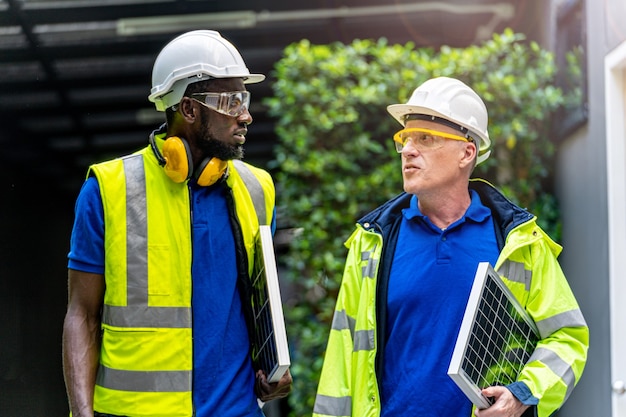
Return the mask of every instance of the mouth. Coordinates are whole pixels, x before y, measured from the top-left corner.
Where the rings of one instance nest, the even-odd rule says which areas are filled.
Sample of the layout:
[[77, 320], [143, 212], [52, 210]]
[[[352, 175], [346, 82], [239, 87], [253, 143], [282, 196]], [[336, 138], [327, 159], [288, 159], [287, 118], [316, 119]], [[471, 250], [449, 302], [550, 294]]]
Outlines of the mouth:
[[403, 167], [403, 172], [408, 173], [415, 172], [419, 170], [420, 169], [417, 165], [413, 164], [405, 164]]
[[237, 131], [233, 136], [238, 144], [244, 144], [246, 140], [245, 136], [247, 133], [247, 131]]

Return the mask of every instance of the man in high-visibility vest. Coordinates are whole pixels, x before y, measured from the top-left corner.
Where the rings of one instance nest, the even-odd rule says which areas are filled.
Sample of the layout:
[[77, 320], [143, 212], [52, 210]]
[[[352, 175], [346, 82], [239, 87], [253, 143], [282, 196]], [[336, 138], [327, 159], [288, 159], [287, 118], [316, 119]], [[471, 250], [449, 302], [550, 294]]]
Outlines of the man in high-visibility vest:
[[[561, 248], [542, 231], [532, 214], [514, 205], [486, 181], [469, 179], [475, 165], [484, 161], [490, 154], [487, 110], [481, 98], [469, 87], [457, 79], [439, 77], [427, 81], [417, 88], [407, 103], [388, 106], [388, 112], [404, 127], [394, 137], [396, 149], [401, 155], [404, 192], [362, 218], [346, 244], [349, 249], [314, 407], [314, 417], [385, 417], [426, 416], [469, 417], [473, 411], [480, 417], [550, 416], [563, 404], [580, 378], [586, 361], [589, 338], [588, 327], [557, 260]], [[480, 262], [491, 263], [514, 295], [536, 323], [541, 339], [515, 381], [506, 386], [484, 387], [483, 395], [494, 400], [490, 407], [478, 411], [447, 374], [453, 351], [477, 267]]]
[[250, 95], [244, 84], [263, 81], [264, 75], [250, 73], [236, 48], [217, 32], [205, 30], [182, 34], [164, 47], [154, 63], [150, 99], [165, 115], [166, 123], [150, 135], [147, 147], [130, 155], [91, 166], [77, 201], [69, 258], [69, 303], [64, 324], [63, 345], [64, 373], [72, 416], [89, 416], [263, 416], [262, 402], [286, 396], [291, 391], [291, 377], [288, 369], [279, 382], [269, 383], [264, 372], [254, 368], [250, 355], [250, 337], [246, 319], [250, 314], [250, 277], [255, 260], [255, 239], [260, 225], [274, 225], [275, 188], [269, 173], [241, 161], [247, 130], [252, 118], [249, 112]]

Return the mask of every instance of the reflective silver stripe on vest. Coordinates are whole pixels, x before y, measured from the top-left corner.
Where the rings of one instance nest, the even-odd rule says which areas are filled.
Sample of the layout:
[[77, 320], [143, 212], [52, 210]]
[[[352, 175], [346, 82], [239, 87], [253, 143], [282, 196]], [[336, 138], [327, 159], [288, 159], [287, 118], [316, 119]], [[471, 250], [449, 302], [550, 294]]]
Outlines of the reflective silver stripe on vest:
[[104, 306], [102, 321], [107, 324], [118, 327], [138, 327], [149, 328], [153, 327], [168, 328], [190, 328], [191, 324], [190, 309], [186, 307], [150, 307], [146, 306], [128, 306], [124, 307], [116, 306]]
[[123, 159], [126, 180], [127, 252], [127, 305], [148, 305], [148, 282], [147, 259], [148, 250], [147, 237], [147, 217], [146, 182], [142, 156], [139, 155]]
[[148, 257], [146, 182], [142, 155], [134, 155], [123, 159], [123, 163], [126, 181], [127, 273], [127, 306], [113, 306], [104, 304], [102, 322], [112, 326], [119, 327], [191, 328], [191, 309], [187, 307], [148, 307], [148, 278], [147, 255]]
[[374, 330], [357, 330], [354, 335], [354, 351], [373, 350], [374, 348]]
[[372, 350], [374, 349], [374, 330], [363, 330], [355, 331], [355, 319], [346, 314], [345, 309], [340, 311], [335, 311], [332, 323], [332, 329], [338, 331], [349, 330], [353, 341], [353, 351]]
[[503, 263], [503, 265], [499, 268], [498, 273], [499, 275], [506, 278], [511, 281], [519, 283], [524, 284], [526, 291], [530, 291], [530, 287], [532, 278], [532, 271], [526, 270], [523, 263], [508, 260]]
[[548, 337], [556, 331], [562, 328], [571, 327], [586, 327], [587, 325], [580, 309], [573, 310], [570, 310], [536, 322], [537, 327], [540, 333], [542, 340]]
[[259, 181], [247, 166], [241, 160], [232, 160], [240, 176], [244, 182], [252, 200], [258, 219], [259, 225], [268, 225], [265, 201], [265, 194]]
[[96, 384], [105, 388], [123, 391], [138, 392], [187, 392], [191, 391], [191, 371], [141, 371], [117, 370], [100, 365], [98, 371]]
[[561, 359], [555, 352], [544, 348], [537, 348], [529, 359], [528, 363], [535, 361], [539, 361], [545, 364], [548, 368], [562, 379], [567, 386], [567, 389], [565, 399], [567, 399], [575, 386], [575, 376], [574, 372], [569, 364]]
[[347, 315], [345, 309], [340, 311], [335, 311], [334, 314], [332, 324], [332, 329], [340, 331], [343, 330], [349, 330], [353, 339], [354, 339], [355, 319]]
[[370, 258], [374, 251], [376, 247], [375, 246], [373, 251], [365, 251], [361, 253], [361, 261], [367, 261], [366, 266], [362, 268], [362, 278], [374, 278], [376, 270], [378, 264], [378, 260]]
[[351, 410], [351, 397], [348, 396], [344, 397], [333, 397], [317, 394], [313, 412], [319, 414], [339, 417], [352, 415]]

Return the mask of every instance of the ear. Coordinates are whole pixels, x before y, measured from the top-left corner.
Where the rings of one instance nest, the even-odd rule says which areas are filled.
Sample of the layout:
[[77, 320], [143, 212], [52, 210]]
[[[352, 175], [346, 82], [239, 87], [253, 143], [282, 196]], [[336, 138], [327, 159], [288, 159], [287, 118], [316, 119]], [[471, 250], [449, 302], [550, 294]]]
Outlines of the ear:
[[461, 158], [459, 162], [461, 168], [464, 168], [468, 166], [474, 166], [477, 155], [478, 150], [475, 142], [467, 142], [463, 143], [462, 150]]
[[191, 98], [187, 97], [183, 97], [179, 105], [179, 112], [184, 119], [189, 123], [194, 123], [196, 116], [196, 107], [194, 102]]

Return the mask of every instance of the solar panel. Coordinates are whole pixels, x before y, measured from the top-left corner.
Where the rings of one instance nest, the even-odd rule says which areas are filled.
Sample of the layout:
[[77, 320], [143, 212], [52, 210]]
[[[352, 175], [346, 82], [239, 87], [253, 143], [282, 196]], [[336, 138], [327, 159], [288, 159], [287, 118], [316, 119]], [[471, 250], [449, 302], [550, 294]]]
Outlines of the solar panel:
[[535, 324], [488, 262], [482, 262], [478, 266], [475, 277], [449, 367], [448, 374], [477, 408], [484, 409], [491, 405], [491, 400], [482, 395], [481, 390], [489, 386], [509, 384], [515, 382], [520, 371], [532, 354], [539, 339], [538, 331]]
[[271, 228], [266, 225], [261, 225], [256, 240], [256, 258], [252, 277], [252, 307], [254, 322], [252, 346], [252, 359], [256, 368], [264, 369], [268, 382], [278, 382], [290, 365], [290, 361], [276, 264]]

